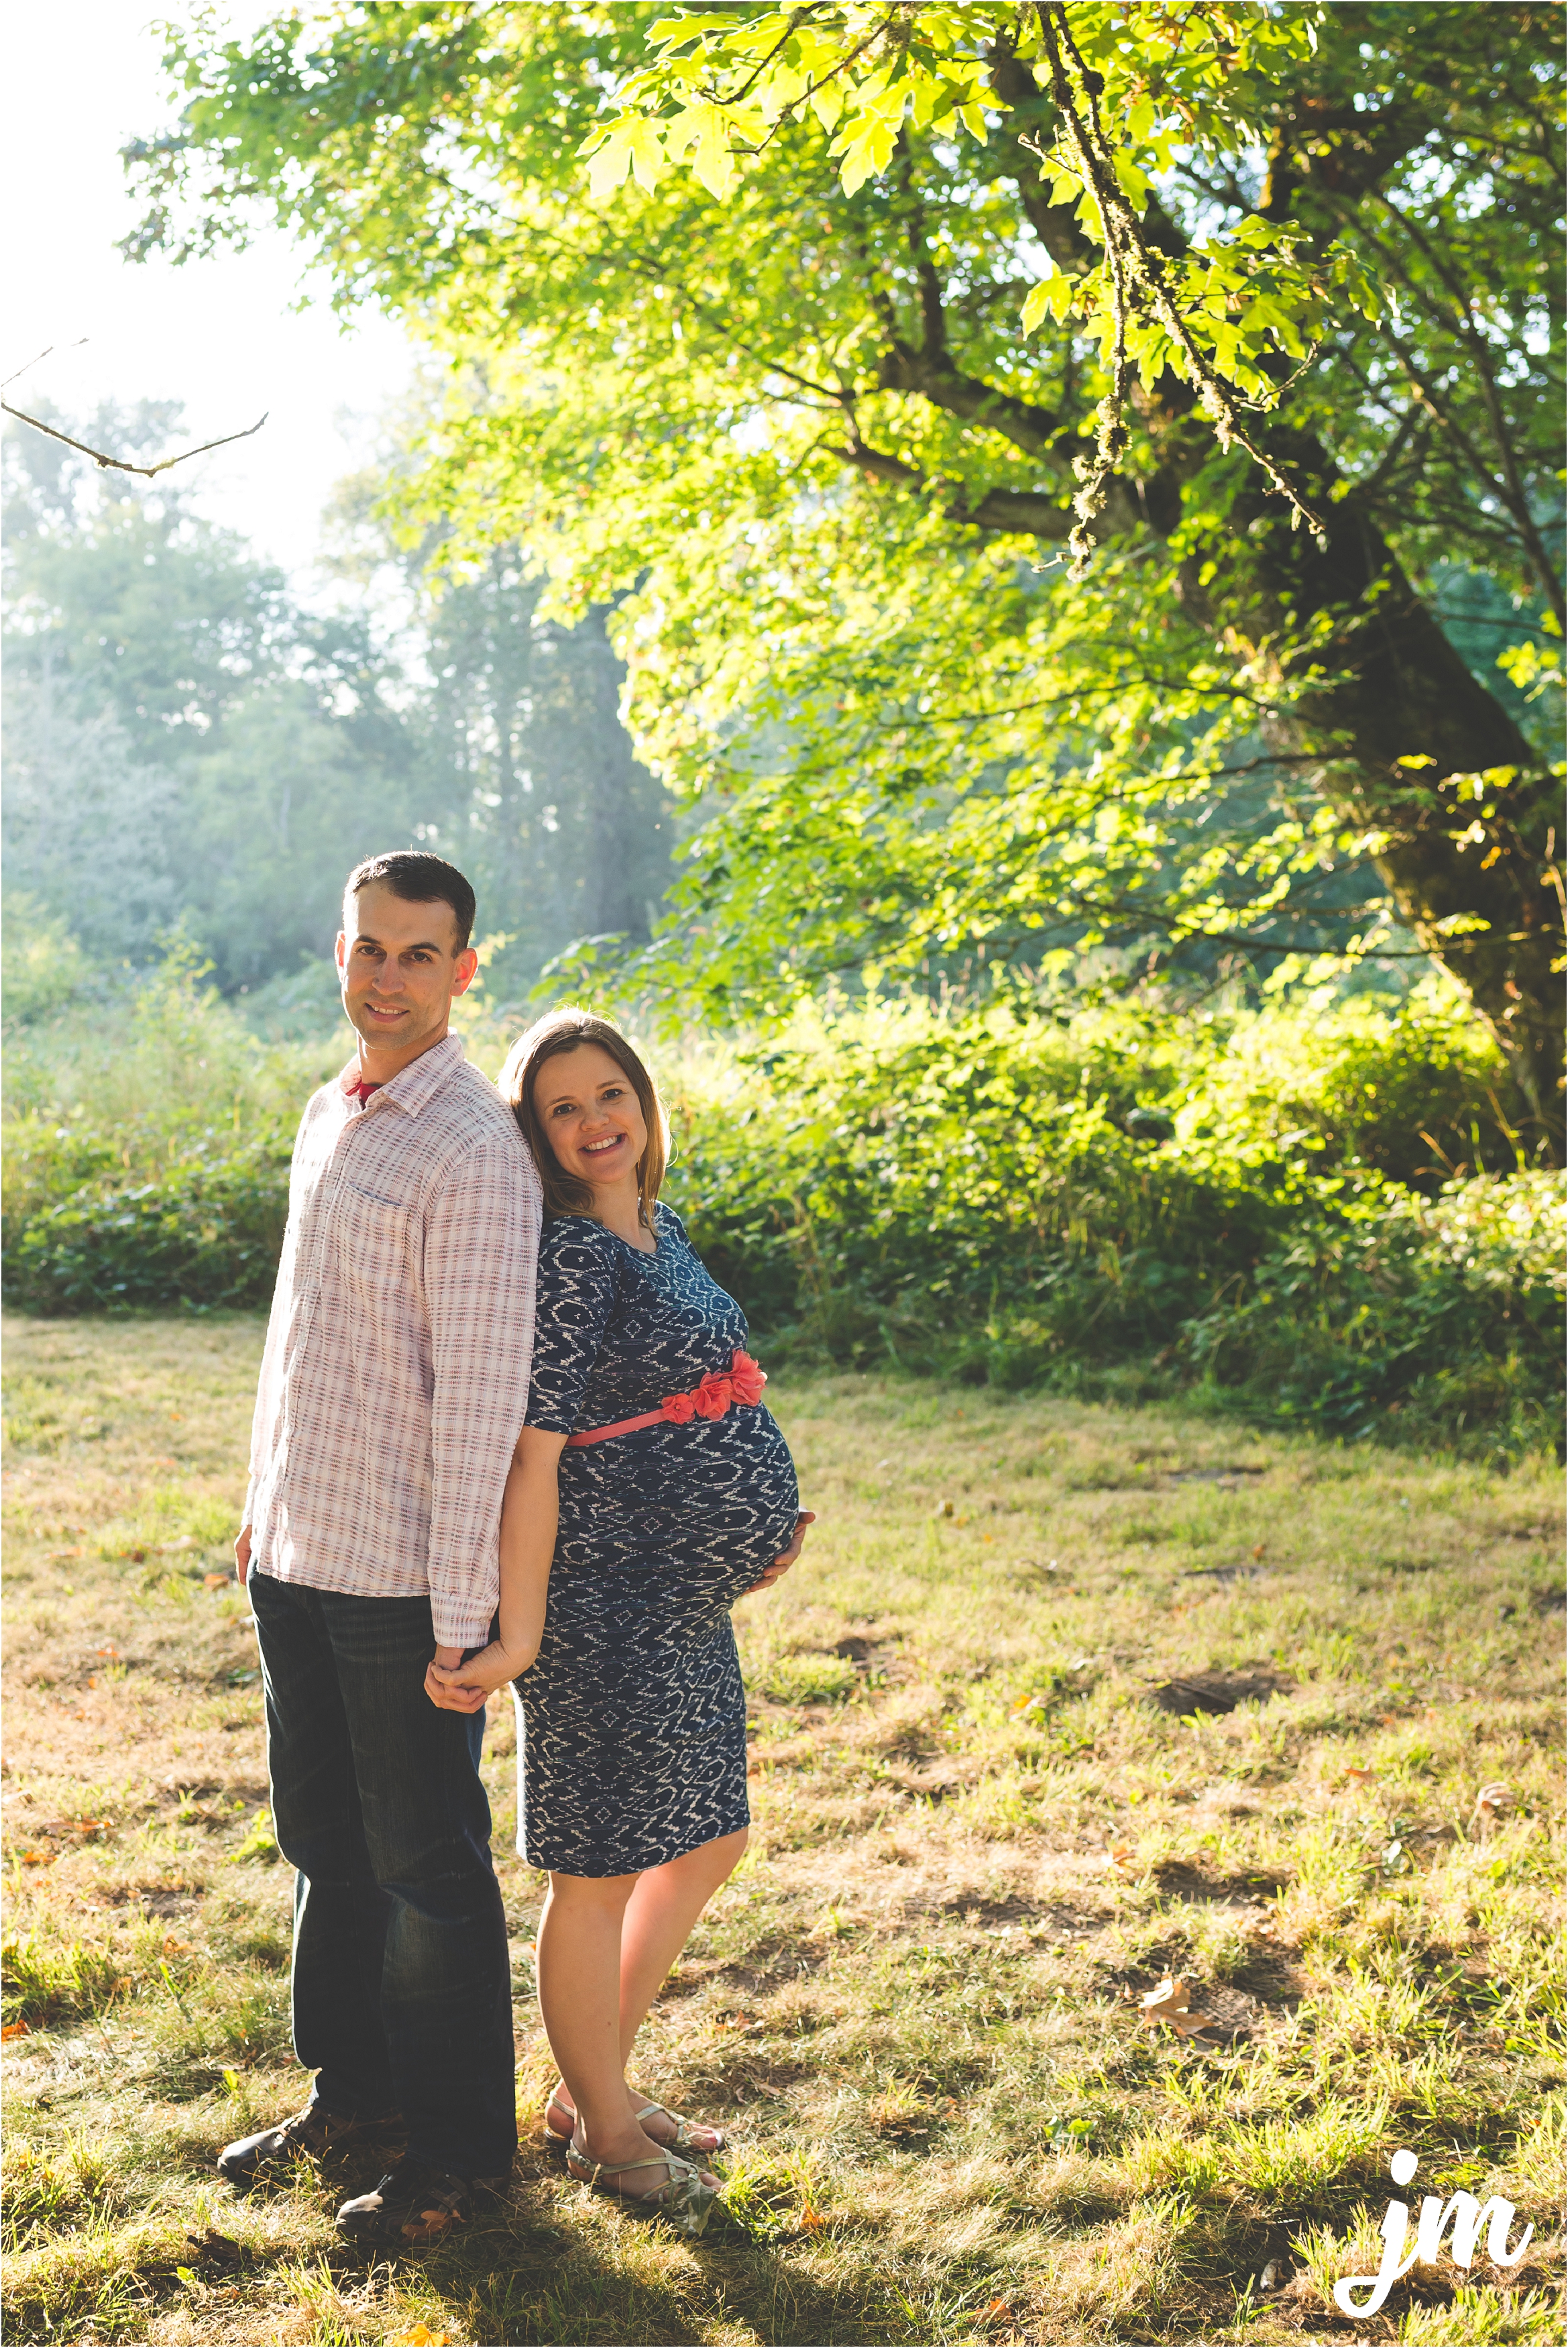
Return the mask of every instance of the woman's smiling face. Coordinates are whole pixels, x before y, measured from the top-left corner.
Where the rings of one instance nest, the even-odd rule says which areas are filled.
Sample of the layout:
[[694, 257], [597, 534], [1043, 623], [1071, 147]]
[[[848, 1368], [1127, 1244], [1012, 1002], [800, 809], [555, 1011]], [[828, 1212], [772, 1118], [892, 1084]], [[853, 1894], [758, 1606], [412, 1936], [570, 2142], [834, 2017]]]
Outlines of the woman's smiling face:
[[534, 1080], [534, 1109], [562, 1171], [601, 1189], [628, 1185], [633, 1197], [636, 1191], [637, 1167], [648, 1145], [648, 1131], [633, 1085], [614, 1058], [599, 1045], [587, 1043], [545, 1060]]

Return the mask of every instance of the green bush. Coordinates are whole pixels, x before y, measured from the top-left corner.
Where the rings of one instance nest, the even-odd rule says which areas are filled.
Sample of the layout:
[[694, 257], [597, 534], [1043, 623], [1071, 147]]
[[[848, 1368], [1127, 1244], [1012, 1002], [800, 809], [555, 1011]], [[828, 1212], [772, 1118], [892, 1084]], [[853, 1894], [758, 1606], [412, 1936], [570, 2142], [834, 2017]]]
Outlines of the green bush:
[[1353, 1437], [1380, 1429], [1414, 1439], [1515, 1451], [1558, 1441], [1563, 1329], [1563, 1213], [1561, 1176], [1529, 1172], [1450, 1184], [1435, 1203], [1398, 1196], [1364, 1219], [1329, 1221], [1291, 1240], [1261, 1262], [1246, 1291], [1189, 1323], [1183, 1334], [1184, 1354], [1210, 1384], [1282, 1420], [1296, 1419]]
[[[741, 1299], [771, 1359], [900, 1365], [993, 1385], [1136, 1394], [1189, 1385], [1221, 1405], [1338, 1431], [1504, 1450], [1538, 1443], [1556, 1424], [1563, 1285], [1553, 1248], [1557, 1177], [1528, 1168], [1497, 1051], [1450, 1000], [1430, 990], [1399, 1004], [1364, 998], [1188, 1019], [1094, 1012], [1068, 1022], [996, 1012], [958, 1020], [906, 1005], [805, 1025], [766, 1050], [705, 1046], [666, 1079], [676, 1143], [668, 1190], [717, 1278]], [[10, 1302], [43, 1313], [264, 1305], [285, 1219], [288, 1148], [302, 1098], [338, 1063], [335, 1041], [265, 1044], [212, 994], [184, 948], [158, 973], [26, 1029], [9, 1076], [4, 1270]], [[494, 1068], [509, 1039], [482, 1002], [461, 1006], [471, 1056]]]
[[0, 930], [0, 993], [6, 1026], [13, 1031], [55, 1014], [103, 983], [75, 938], [27, 891], [5, 891]]
[[27, 993], [20, 1013], [8, 1003], [4, 1220], [0, 1248], [7, 1303], [36, 1313], [258, 1306], [269, 1301], [286, 1214], [288, 1162], [302, 1102], [343, 1057], [335, 1038], [270, 1045], [206, 983], [206, 968], [189, 943], [177, 938], [152, 972], [96, 972], [88, 987], [69, 954], [59, 964], [72, 999], [51, 1004]]
[[341, 1031], [283, 1042], [265, 1041], [207, 982], [207, 966], [188, 942], [176, 938], [156, 969], [97, 971], [85, 994], [67, 958], [60, 983], [76, 991], [46, 1009], [28, 996], [25, 1019], [7, 999], [5, 1109], [6, 1210], [13, 1217], [59, 1200], [81, 1181], [102, 1177], [128, 1188], [162, 1179], [200, 1143], [236, 1147], [294, 1126], [303, 1100], [345, 1057]]
[[[998, 1014], [958, 1024], [903, 1012], [799, 1035], [789, 1047], [737, 1057], [722, 1085], [698, 1077], [678, 1101], [671, 1193], [716, 1275], [740, 1297], [777, 1357], [886, 1362], [995, 1385], [1128, 1391], [1199, 1380], [1211, 1394], [1335, 1430], [1491, 1446], [1537, 1442], [1555, 1425], [1562, 1299], [1549, 1210], [1558, 1178], [1536, 1170], [1446, 1183], [1420, 1128], [1469, 1136], [1474, 1163], [1517, 1165], [1522, 1144], [1503, 1107], [1505, 1077], [1495, 1051], [1454, 1009], [1428, 995], [1392, 1010], [1365, 1002], [1188, 1025], [1097, 1014], [1067, 1027]], [[1441, 1192], [1435, 1204], [1388, 1174], [1396, 1163]]]
[[290, 1138], [277, 1137], [227, 1149], [199, 1142], [159, 1180], [126, 1189], [98, 1179], [76, 1189], [64, 1200], [33, 1213], [5, 1236], [5, 1272], [7, 1301], [44, 1315], [94, 1311], [264, 1307], [270, 1300], [287, 1214]]
[[1327, 990], [1305, 993], [1289, 1004], [1222, 1025], [1214, 1040], [1220, 1048], [1196, 1066], [1189, 1057], [1180, 1091], [1169, 1100], [1176, 1133], [1187, 1148], [1262, 1172], [1269, 1166], [1322, 1173], [1364, 1169], [1434, 1197], [1446, 1181], [1472, 1173], [1512, 1173], [1532, 1161], [1534, 1142], [1528, 1120], [1509, 1114], [1510, 1080], [1497, 1046], [1445, 985], [1433, 981], [1391, 1010], [1385, 999], [1361, 994], [1336, 1004]]

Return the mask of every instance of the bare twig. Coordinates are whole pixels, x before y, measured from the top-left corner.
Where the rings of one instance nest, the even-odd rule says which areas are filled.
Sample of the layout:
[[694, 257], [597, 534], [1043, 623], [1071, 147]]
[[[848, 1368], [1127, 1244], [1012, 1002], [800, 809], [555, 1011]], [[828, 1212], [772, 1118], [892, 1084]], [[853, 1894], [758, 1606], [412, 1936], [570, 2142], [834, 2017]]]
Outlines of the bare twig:
[[210, 441], [150, 466], [140, 466], [100, 451], [1, 399], [0, 409], [43, 433], [91, 458], [101, 469], [118, 469], [149, 479], [191, 458], [254, 435], [266, 423], [269, 410], [251, 427]]
[[[46, 347], [13, 374], [0, 381], [0, 391], [7, 387], [53, 352], [55, 345]], [[83, 337], [76, 344], [66, 347], [72, 349], [82, 347], [87, 338]]]

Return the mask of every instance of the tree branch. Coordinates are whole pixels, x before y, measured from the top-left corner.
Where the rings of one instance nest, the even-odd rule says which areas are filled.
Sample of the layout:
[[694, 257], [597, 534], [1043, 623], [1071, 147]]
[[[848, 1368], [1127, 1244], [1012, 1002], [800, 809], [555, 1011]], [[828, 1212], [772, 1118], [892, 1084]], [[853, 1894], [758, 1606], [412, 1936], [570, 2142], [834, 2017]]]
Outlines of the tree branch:
[[[1025, 167], [1015, 175], [1020, 198], [1033, 231], [1058, 267], [1073, 275], [1086, 274], [1097, 263], [1101, 255], [1077, 219], [1073, 205], [1049, 202], [1041, 187], [1038, 157], [1028, 148], [1033, 168]], [[1021, 140], [1039, 132], [1049, 107], [1033, 74], [1009, 44], [999, 38], [989, 52], [991, 86], [1000, 104], [1023, 119], [1026, 126]]]
[[945, 313], [939, 280], [929, 252], [924, 208], [913, 180], [909, 143], [901, 129], [897, 139], [898, 177], [907, 214], [906, 233], [912, 268], [918, 286], [922, 331], [921, 357], [940, 366], [948, 363]]
[[[1488, 481], [1515, 520], [1523, 545], [1561, 623], [1568, 618], [1563, 585], [1536, 524], [1499, 393], [1491, 350], [1473, 320], [1471, 297], [1418, 225], [1379, 191], [1375, 198], [1404, 230], [1451, 296], [1455, 308], [1445, 319], [1440, 306], [1423, 294], [1411, 272], [1396, 260], [1395, 264], [1411, 294], [1468, 345], [1474, 360], [1494, 444], [1503, 469], [1504, 482]], [[1381, 242], [1368, 235], [1377, 251]]]
[[0, 409], [44, 434], [91, 458], [100, 469], [112, 469], [150, 479], [195, 456], [255, 435], [266, 421], [269, 410], [251, 427], [200, 446], [150, 466], [140, 466], [96, 449], [5, 401], [0, 399]]
[[1417, 440], [1417, 453], [1419, 448], [1419, 436], [1422, 427], [1434, 421], [1425, 402], [1419, 397], [1409, 403], [1397, 425], [1391, 439], [1371, 473], [1356, 484], [1360, 495], [1375, 501], [1390, 479], [1412, 440]]
[[[1307, 191], [1333, 199], [1356, 201], [1377, 189], [1378, 182], [1422, 139], [1428, 127], [1414, 109], [1394, 105], [1380, 114], [1366, 114], [1307, 99], [1297, 116], [1278, 125], [1270, 142], [1266, 182], [1256, 209], [1260, 217], [1279, 223], [1288, 219], [1296, 191]], [[1336, 140], [1323, 154], [1302, 153], [1299, 142], [1307, 138]]]
[[974, 500], [960, 482], [924, 474], [890, 453], [875, 449], [862, 440], [851, 417], [852, 442], [847, 448], [825, 440], [818, 444], [824, 452], [852, 467], [868, 478], [897, 487], [938, 492], [944, 511], [957, 523], [979, 529], [1020, 534], [1060, 542], [1068, 538], [1073, 516], [1047, 494], [993, 488]]
[[878, 363], [878, 385], [884, 389], [917, 394], [948, 414], [988, 426], [1031, 457], [1045, 453], [1066, 427], [1061, 416], [958, 371], [944, 350], [932, 356], [926, 351], [917, 352], [900, 339], [892, 338]]
[[[1499, 479], [1431, 375], [1402, 337], [1386, 324], [1382, 331], [1385, 343], [1397, 356], [1419, 402], [1468, 462], [1475, 478], [1496, 499], [1512, 520], [1516, 538], [1561, 623], [1568, 617], [1563, 582], [1543, 543], [1528, 502], [1484, 356], [1477, 356], [1477, 371], [1482, 383], [1483, 399], [1504, 464], [1504, 479]], [[1397, 258], [1385, 255], [1397, 269]]]

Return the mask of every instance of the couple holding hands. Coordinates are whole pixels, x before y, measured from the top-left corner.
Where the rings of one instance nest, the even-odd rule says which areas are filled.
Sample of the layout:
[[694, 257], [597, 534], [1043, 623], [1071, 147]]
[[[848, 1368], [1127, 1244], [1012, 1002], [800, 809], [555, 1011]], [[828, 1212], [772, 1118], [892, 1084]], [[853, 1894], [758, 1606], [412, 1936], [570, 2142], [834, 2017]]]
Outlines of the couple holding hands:
[[637, 2209], [700, 2234], [721, 2183], [708, 2164], [725, 2140], [630, 2085], [625, 2070], [637, 2029], [704, 1906], [734, 1869], [747, 1842], [745, 1711], [730, 1608], [789, 1569], [809, 1522], [736, 1305], [710, 1278], [660, 1192], [667, 1145], [658, 1094], [638, 1055], [610, 1024], [578, 1013], [550, 1014], [518, 1042], [494, 1087], [466, 1062], [449, 1010], [475, 976], [473, 889], [450, 863], [414, 851], [371, 858], [348, 877], [337, 961], [357, 1059], [307, 1105], [293, 1153], [289, 1218], [261, 1375], [238, 1561], [261, 1647], [275, 1836], [296, 1871], [292, 1994], [294, 2053], [317, 2076], [303, 2112], [224, 2148], [218, 2167], [236, 2185], [355, 2139], [386, 2146], [387, 2174], [336, 2217], [348, 2238], [388, 2249], [438, 2240], [508, 2172], [517, 2144], [509, 1954], [479, 1764], [487, 1696], [510, 1682], [517, 1707], [520, 1851], [549, 1878], [537, 1949], [540, 2013], [560, 2077], [544, 2116], [548, 2140], [575, 2176]]

